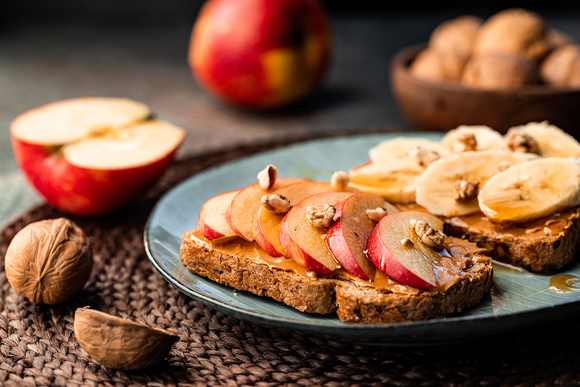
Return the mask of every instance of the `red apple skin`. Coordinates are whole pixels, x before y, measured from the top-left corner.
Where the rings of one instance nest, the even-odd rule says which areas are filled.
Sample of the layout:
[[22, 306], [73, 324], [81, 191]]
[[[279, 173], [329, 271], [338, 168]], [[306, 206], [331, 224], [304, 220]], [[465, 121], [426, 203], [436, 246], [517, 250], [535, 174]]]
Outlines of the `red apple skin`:
[[331, 250], [344, 269], [360, 278], [369, 282], [370, 279], [358, 264], [355, 259], [350, 253], [350, 250], [343, 233], [342, 225], [342, 221], [339, 220], [332, 225], [327, 231], [327, 241]]
[[325, 266], [304, 251], [292, 237], [291, 233], [288, 228], [287, 218], [285, 216], [280, 225], [279, 237], [281, 243], [284, 247], [288, 256], [289, 256], [306, 269], [316, 272], [318, 275], [323, 276], [332, 272], [332, 269]]
[[[313, 204], [329, 204], [336, 205], [355, 193], [349, 192], [326, 192], [312, 195], [300, 201], [285, 215], [280, 224], [279, 233], [279, 239], [282, 246], [286, 253], [286, 255], [308, 270], [313, 271], [322, 276], [326, 275], [340, 267], [340, 265], [326, 243], [321, 237], [325, 235], [325, 230], [310, 226], [312, 234], [307, 235], [312, 238], [305, 242], [315, 241], [317, 247], [323, 246], [318, 243], [323, 243], [325, 253], [321, 254], [319, 249], [314, 254], [311, 246], [305, 248], [302, 240], [296, 240], [291, 227], [303, 227], [307, 225], [306, 216], [306, 209]], [[295, 214], [303, 214], [304, 223], [290, 224], [290, 218]], [[321, 257], [328, 254], [327, 265], [323, 264]], [[318, 259], [310, 254], [319, 255]], [[299, 218], [294, 217], [294, 221]]]
[[324, 8], [315, 0], [208, 0], [201, 9], [191, 34], [188, 55], [188, 61], [194, 77], [205, 89], [222, 99], [246, 107], [259, 109], [280, 107], [300, 100], [321, 84], [328, 69], [332, 50], [330, 21]]
[[[232, 236], [236, 234], [229, 228], [227, 235], [215, 228], [219, 228], [215, 224], [211, 225], [211, 219], [206, 219], [206, 217], [213, 216], [223, 216], [223, 221], [226, 221], [225, 216], [228, 207], [223, 207], [227, 201], [231, 201], [230, 198], [237, 194], [240, 190], [236, 190], [219, 194], [207, 200], [201, 207], [198, 217], [198, 228], [204, 237], [209, 240], [213, 240], [227, 236]], [[217, 209], [215, 204], [214, 206], [211, 202], [215, 203], [216, 198], [221, 204]], [[204, 216], [204, 215], [211, 211], [211, 214]], [[223, 232], [224, 227], [221, 227]], [[220, 198], [224, 198], [221, 201]]]
[[274, 257], [280, 257], [284, 256], [284, 252], [278, 251], [275, 246], [271, 243], [267, 237], [265, 232], [262, 228], [262, 225], [258, 218], [259, 212], [258, 210], [254, 219], [253, 226], [253, 232], [256, 243], [262, 248], [265, 252]]
[[[284, 216], [282, 215], [275, 215], [275, 218], [265, 217], [268, 222], [265, 226], [262, 222], [264, 220], [262, 211], [267, 211], [261, 207], [256, 213], [252, 227], [254, 237], [259, 246], [269, 254], [274, 257], [285, 256], [286, 253], [280, 244], [278, 236], [279, 225]], [[307, 196], [332, 190], [330, 183], [326, 182], [310, 181], [304, 181], [288, 185], [273, 192], [275, 194], [280, 194], [286, 197], [293, 203], [298, 202]], [[269, 238], [276, 238], [275, 242]]]
[[[403, 214], [413, 214], [413, 218], [422, 219], [429, 218], [434, 216], [420, 212], [411, 211], [403, 212], [389, 214], [382, 219], [373, 230], [367, 241], [368, 256], [378, 269], [395, 280], [403, 284], [420, 289], [432, 289], [437, 287], [414, 273], [406, 267], [394, 256], [389, 248], [382, 241], [390, 236], [384, 234], [392, 232], [387, 227], [383, 227], [383, 223], [387, 224], [392, 217], [397, 217]], [[403, 225], [397, 221], [397, 227], [407, 227], [408, 222]]]
[[[420, 289], [430, 289], [435, 288], [435, 286], [425, 281], [410, 271], [398, 261], [384, 245], [381, 240], [379, 227], [375, 227], [368, 239], [367, 248], [369, 251], [369, 256], [377, 268], [398, 282]], [[373, 257], [377, 257], [379, 256], [383, 259], [373, 259]]]
[[171, 164], [177, 149], [151, 164], [122, 170], [102, 170], [81, 168], [70, 164], [58, 151], [53, 152], [45, 146], [32, 144], [20, 140], [12, 136], [11, 141], [16, 161], [30, 183], [53, 206], [63, 211], [74, 215], [93, 216], [109, 213], [126, 206], [136, 200], [155, 184]]

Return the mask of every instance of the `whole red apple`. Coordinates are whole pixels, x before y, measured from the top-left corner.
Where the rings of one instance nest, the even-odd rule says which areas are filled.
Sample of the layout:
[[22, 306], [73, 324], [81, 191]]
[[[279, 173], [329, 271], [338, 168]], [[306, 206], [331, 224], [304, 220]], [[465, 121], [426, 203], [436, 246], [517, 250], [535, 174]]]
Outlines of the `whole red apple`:
[[201, 9], [191, 34], [188, 58], [189, 64], [195, 77], [202, 86], [216, 95], [230, 102], [252, 108], [275, 108], [295, 102], [306, 96], [321, 83], [327, 71], [331, 53], [331, 35], [329, 18], [317, 0], [209, 0]]

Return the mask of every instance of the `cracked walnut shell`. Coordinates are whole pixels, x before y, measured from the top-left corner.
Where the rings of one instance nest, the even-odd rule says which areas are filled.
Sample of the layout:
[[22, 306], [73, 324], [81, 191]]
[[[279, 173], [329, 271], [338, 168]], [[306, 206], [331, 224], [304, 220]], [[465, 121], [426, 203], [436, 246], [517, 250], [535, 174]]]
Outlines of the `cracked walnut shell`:
[[166, 357], [174, 343], [179, 340], [179, 336], [165, 330], [157, 328], [151, 328], [133, 321], [88, 308], [80, 308], [75, 311], [74, 324], [75, 336], [80, 345], [87, 353], [92, 358], [102, 365], [108, 367], [127, 371], [144, 369], [156, 365]]
[[64, 218], [34, 222], [26, 226], [15, 235], [6, 252], [5, 269], [7, 278], [11, 286], [20, 294], [28, 298], [31, 302], [52, 305], [61, 303], [70, 299], [82, 289], [89, 277], [92, 267], [92, 257], [87, 238], [81, 229], [73, 222]]

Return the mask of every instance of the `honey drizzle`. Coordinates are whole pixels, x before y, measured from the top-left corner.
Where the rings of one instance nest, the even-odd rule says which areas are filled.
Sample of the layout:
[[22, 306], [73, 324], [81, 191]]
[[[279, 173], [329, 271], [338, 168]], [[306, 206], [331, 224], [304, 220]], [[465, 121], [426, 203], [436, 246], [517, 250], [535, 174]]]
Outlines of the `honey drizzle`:
[[580, 287], [574, 286], [576, 284], [580, 282], [580, 278], [576, 276], [570, 275], [556, 275], [550, 279], [550, 285], [548, 289], [560, 293], [564, 293], [575, 292], [580, 291]]

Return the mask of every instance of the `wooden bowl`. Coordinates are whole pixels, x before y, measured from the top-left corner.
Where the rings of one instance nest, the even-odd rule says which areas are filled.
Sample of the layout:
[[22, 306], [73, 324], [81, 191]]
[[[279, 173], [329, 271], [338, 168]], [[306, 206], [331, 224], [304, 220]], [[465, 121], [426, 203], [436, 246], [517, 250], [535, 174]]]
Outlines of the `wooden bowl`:
[[580, 137], [580, 89], [563, 88], [546, 85], [532, 85], [512, 90], [485, 90], [466, 87], [455, 83], [436, 83], [415, 78], [409, 71], [409, 65], [415, 57], [427, 45], [419, 45], [404, 49], [396, 54], [393, 60], [391, 70], [391, 85], [394, 96], [400, 110], [408, 120], [423, 129], [430, 130], [446, 131], [461, 125], [486, 125], [503, 133], [512, 126], [534, 122], [548, 121], [576, 137]]

